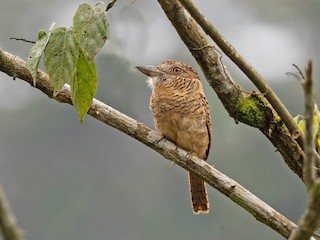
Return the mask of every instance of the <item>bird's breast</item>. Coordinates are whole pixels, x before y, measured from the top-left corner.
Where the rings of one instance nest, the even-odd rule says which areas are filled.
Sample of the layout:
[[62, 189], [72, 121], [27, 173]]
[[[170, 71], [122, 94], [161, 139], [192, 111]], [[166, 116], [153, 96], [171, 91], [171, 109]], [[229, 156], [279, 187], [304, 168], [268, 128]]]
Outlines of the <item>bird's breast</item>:
[[[178, 93], [170, 94], [160, 94], [156, 92], [151, 95], [150, 107], [153, 115], [156, 131], [157, 131], [176, 143], [181, 147], [187, 150], [199, 152], [199, 148], [206, 148], [208, 144], [208, 132], [206, 126], [206, 122], [204, 108], [201, 104], [201, 99], [195, 95]], [[201, 158], [203, 154], [201, 150]]]

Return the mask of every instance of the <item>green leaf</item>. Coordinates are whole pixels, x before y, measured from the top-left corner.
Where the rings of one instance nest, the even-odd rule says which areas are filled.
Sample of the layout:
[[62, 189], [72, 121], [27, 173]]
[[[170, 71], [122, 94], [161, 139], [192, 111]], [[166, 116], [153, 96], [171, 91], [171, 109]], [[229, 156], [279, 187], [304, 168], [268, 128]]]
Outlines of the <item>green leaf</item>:
[[36, 86], [36, 77], [40, 59], [47, 45], [51, 35], [54, 24], [52, 24], [48, 33], [48, 34], [44, 31], [43, 30], [39, 31], [38, 36], [38, 40], [33, 46], [30, 51], [28, 55], [27, 63], [27, 67], [31, 74], [33, 79], [33, 85]]
[[39, 40], [46, 36], [47, 34], [44, 30], [40, 30], [38, 34], [38, 40]]
[[95, 5], [94, 9], [89, 5], [83, 2], [78, 8], [73, 18], [73, 25], [74, 37], [77, 42], [87, 58], [91, 62], [95, 55], [98, 53], [105, 43], [107, 38], [108, 24], [105, 17], [106, 3], [99, 3]]
[[71, 81], [71, 95], [73, 104], [78, 114], [81, 125], [84, 118], [90, 106], [97, 89], [97, 81], [98, 83], [95, 64], [94, 60], [88, 62], [85, 56], [81, 50], [78, 61], [76, 73]]
[[[320, 149], [320, 112], [318, 108], [317, 104], [314, 105], [313, 124], [313, 138], [315, 142], [316, 148], [316, 149]], [[304, 134], [305, 134], [305, 120], [303, 116], [299, 115], [293, 118], [295, 122], [296, 122], [298, 126], [300, 131]]]
[[61, 27], [55, 29], [52, 34], [46, 47], [44, 53], [44, 64], [47, 72], [53, 85], [54, 89], [54, 96], [60, 91], [64, 84], [73, 78], [76, 68], [79, 55], [79, 48], [74, 40], [71, 28], [67, 30], [66, 28]]

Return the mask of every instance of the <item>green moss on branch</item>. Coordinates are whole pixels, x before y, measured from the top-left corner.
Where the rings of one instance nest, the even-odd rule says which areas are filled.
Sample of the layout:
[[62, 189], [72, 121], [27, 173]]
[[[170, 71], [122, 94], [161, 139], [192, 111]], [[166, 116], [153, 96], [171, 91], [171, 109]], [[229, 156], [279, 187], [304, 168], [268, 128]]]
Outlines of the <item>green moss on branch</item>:
[[245, 97], [239, 97], [237, 101], [235, 106], [236, 108], [236, 117], [240, 119], [245, 123], [253, 127], [260, 128], [262, 127], [265, 122], [265, 117], [266, 119], [265, 113], [266, 103], [264, 99], [260, 96], [256, 95], [249, 95]]

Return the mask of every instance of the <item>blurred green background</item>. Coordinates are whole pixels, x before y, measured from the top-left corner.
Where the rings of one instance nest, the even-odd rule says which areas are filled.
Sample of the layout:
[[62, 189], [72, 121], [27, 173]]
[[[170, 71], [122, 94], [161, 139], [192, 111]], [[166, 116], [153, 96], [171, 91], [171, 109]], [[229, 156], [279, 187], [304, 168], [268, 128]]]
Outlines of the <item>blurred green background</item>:
[[[209, 215], [193, 216], [190, 205], [186, 172], [177, 165], [170, 170], [170, 162], [140, 143], [124, 134], [89, 117], [85, 119], [84, 125], [80, 126], [76, 113], [72, 107], [52, 100], [23, 81], [15, 80], [0, 72], [0, 181], [9, 199], [20, 226], [25, 230], [27, 239], [55, 240], [60, 239], [128, 239], [133, 240], [156, 239], [217, 239], [221, 240], [244, 239], [283, 239], [280, 235], [254, 219], [251, 215], [213, 188], [208, 189], [212, 210]], [[193, 58], [181, 41], [156, 1], [144, 0], [121, 0], [106, 14], [110, 24], [110, 38], [96, 60], [99, 78], [97, 98], [126, 114], [153, 127], [149, 106], [150, 90], [145, 82], [146, 78], [133, 67], [137, 65], [156, 64], [168, 59], [176, 59], [194, 66], [200, 74], [209, 101], [213, 122], [213, 147], [208, 161], [221, 171], [231, 177], [293, 221], [297, 221], [305, 208], [306, 200], [305, 188], [299, 178], [293, 174], [266, 138], [257, 130], [235, 122], [230, 118], [215, 94], [205, 81]], [[285, 73], [295, 71], [291, 64], [295, 63], [303, 69], [308, 59], [314, 59], [314, 79], [320, 79], [320, 47], [319, 16], [320, 2], [315, 0], [305, 1], [294, 0], [272, 1], [239, 0], [221, 1], [199, 0], [195, 3], [234, 45], [264, 76], [294, 116], [303, 112], [303, 94], [298, 81]], [[0, 3], [0, 47], [25, 59], [32, 45], [8, 39], [13, 36], [36, 40], [39, 29], [47, 29], [55, 21], [57, 26], [70, 26], [74, 12], [81, 1], [6, 0]], [[255, 89], [250, 82], [225, 56], [223, 59], [235, 80], [247, 91]], [[319, 97], [319, 84], [316, 89]], [[96, 1], [87, 1], [92, 5]]]

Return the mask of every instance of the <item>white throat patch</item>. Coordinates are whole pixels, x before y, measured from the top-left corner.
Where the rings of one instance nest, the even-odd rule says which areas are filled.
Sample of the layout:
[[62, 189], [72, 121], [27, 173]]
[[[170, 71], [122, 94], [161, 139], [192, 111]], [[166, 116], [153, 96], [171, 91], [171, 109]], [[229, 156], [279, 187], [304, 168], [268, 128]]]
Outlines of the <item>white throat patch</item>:
[[149, 77], [147, 80], [147, 82], [148, 86], [152, 89], [154, 89], [155, 86], [157, 82], [158, 81], [156, 77]]

